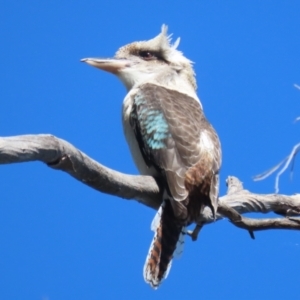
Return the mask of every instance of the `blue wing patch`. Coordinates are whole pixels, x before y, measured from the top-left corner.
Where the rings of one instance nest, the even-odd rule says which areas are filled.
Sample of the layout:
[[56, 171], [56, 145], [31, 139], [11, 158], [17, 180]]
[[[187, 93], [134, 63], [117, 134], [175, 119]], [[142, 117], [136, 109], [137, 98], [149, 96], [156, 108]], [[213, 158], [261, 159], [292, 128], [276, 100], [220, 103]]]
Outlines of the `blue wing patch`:
[[134, 103], [133, 108], [131, 114], [131, 123], [139, 140], [140, 146], [143, 146], [145, 153], [149, 154], [147, 150], [157, 150], [161, 149], [166, 148], [166, 142], [169, 137], [171, 137], [168, 124], [163, 112], [160, 108], [159, 101], [149, 102], [149, 99], [145, 99], [142, 94], [137, 94], [134, 98]]

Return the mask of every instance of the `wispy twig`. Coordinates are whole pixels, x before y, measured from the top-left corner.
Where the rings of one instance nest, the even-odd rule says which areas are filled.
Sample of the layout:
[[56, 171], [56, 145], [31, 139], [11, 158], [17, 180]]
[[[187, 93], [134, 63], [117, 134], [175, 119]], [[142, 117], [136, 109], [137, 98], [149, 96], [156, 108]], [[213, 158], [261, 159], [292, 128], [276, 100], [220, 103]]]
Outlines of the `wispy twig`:
[[[283, 160], [281, 162], [270, 169], [264, 172], [253, 177], [254, 182], [255, 181], [259, 181], [264, 179], [268, 177], [276, 171], [283, 165], [281, 169], [277, 174], [275, 180], [275, 192], [278, 193], [279, 191], [279, 179], [281, 175], [285, 172], [287, 168], [291, 165], [291, 179], [293, 175], [293, 169], [295, 158], [297, 154], [300, 150], [300, 142], [293, 147], [293, 148], [290, 154]], [[294, 83], [294, 87], [300, 90], [300, 86]], [[295, 119], [295, 123], [296, 122], [300, 120], [300, 116]]]

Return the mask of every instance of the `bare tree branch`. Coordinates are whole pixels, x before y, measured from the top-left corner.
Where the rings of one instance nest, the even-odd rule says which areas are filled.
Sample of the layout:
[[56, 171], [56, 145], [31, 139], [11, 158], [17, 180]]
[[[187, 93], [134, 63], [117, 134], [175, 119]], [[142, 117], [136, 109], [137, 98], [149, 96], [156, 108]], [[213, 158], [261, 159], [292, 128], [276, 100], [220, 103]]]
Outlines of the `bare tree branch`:
[[[291, 166], [291, 178], [293, 174], [293, 167], [296, 156], [300, 150], [300, 142], [293, 147], [293, 148], [290, 154], [284, 159], [279, 163], [270, 169], [264, 172], [253, 177], [254, 182], [255, 181], [259, 181], [264, 179], [268, 177], [281, 167], [282, 167], [280, 171], [276, 174], [275, 181], [275, 192], [278, 193], [279, 191], [279, 180], [281, 175], [286, 171], [289, 166]], [[300, 90], [300, 86], [294, 83], [294, 87]], [[295, 122], [298, 122], [300, 120], [300, 116], [295, 119]]]
[[267, 171], [255, 176], [253, 179], [256, 181], [262, 180], [268, 177], [272, 174], [279, 168], [282, 166], [281, 170], [276, 174], [275, 183], [275, 192], [278, 193], [279, 191], [279, 181], [280, 177], [287, 169], [290, 165], [293, 167], [294, 161], [296, 156], [300, 150], [300, 142], [293, 147], [293, 148], [290, 154], [282, 161], [278, 164]]
[[[162, 193], [159, 183], [156, 179], [150, 176], [132, 175], [124, 174], [108, 168], [95, 161], [69, 143], [52, 135], [44, 135], [26, 135], [0, 138], [0, 164], [5, 164], [21, 162], [40, 161], [46, 163], [49, 167], [66, 172], [81, 182], [101, 192], [117, 196], [129, 200], [135, 200], [151, 208], [156, 209], [160, 206]], [[300, 221], [296, 218], [290, 217], [300, 215], [300, 194], [290, 196], [277, 194], [254, 194], [244, 189], [242, 184], [236, 177], [230, 176], [227, 179], [228, 190], [226, 195], [219, 198], [219, 205], [218, 209], [217, 220], [227, 217], [236, 226], [248, 230], [252, 236], [252, 231], [271, 229], [300, 229]], [[243, 217], [239, 214], [253, 212], [264, 213], [273, 212], [289, 217], [287, 218], [265, 219], [251, 219]], [[197, 230], [192, 239], [196, 239], [198, 233], [202, 226], [213, 222], [211, 212], [208, 208], [204, 213], [201, 226], [198, 226]]]
[[245, 229], [251, 232], [260, 230], [273, 229], [300, 229], [300, 218], [292, 218], [294, 217], [286, 218], [262, 219], [254, 219], [250, 218], [242, 217], [237, 211], [223, 203], [221, 203], [218, 208], [218, 212], [230, 219], [231, 222], [238, 227]]
[[136, 176], [124, 174], [105, 167], [92, 159], [69, 143], [52, 135], [41, 134], [39, 135], [25, 135], [10, 137], [4, 137], [0, 138], [0, 164], [17, 163], [21, 162], [40, 161], [46, 163], [49, 167], [66, 172], [81, 182], [101, 192], [113, 195], [130, 200], [134, 199], [146, 205], [155, 209], [159, 208], [161, 201], [160, 190], [158, 184], [152, 176]]

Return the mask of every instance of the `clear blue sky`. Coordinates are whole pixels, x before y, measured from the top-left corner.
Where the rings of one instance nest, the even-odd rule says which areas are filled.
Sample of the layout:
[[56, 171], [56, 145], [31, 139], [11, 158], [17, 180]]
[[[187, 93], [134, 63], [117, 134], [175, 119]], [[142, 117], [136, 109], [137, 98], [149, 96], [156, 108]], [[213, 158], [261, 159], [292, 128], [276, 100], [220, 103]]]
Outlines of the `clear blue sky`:
[[[169, 25], [169, 32], [181, 37], [180, 50], [195, 63], [200, 96], [207, 116], [219, 133], [223, 150], [223, 163], [221, 175], [221, 194], [226, 193], [225, 180], [228, 175], [238, 176], [249, 190], [259, 193], [270, 193], [274, 191], [274, 177], [262, 182], [252, 182], [252, 176], [268, 169], [288, 154], [294, 144], [300, 141], [298, 124], [292, 122], [300, 113], [300, 92], [292, 84], [300, 84], [300, 1], [195, 1], [81, 1], [5, 1], [1, 2], [0, 17], [1, 68], [0, 79], [0, 136], [27, 134], [50, 133], [67, 140], [101, 163], [117, 170], [133, 174], [137, 173], [123, 136], [121, 124], [121, 105], [126, 89], [111, 75], [92, 68], [80, 62], [81, 58], [93, 56], [111, 57], [119, 47], [132, 41], [149, 39], [158, 34], [163, 23]], [[90, 299], [268, 299], [299, 298], [300, 271], [300, 232], [288, 231], [257, 232], [255, 241], [250, 239], [248, 233], [234, 227], [225, 220], [204, 228], [197, 243], [187, 240], [182, 258], [175, 261], [168, 278], [156, 292], [143, 282], [142, 269], [152, 236], [150, 225], [155, 212], [139, 204], [99, 193], [76, 181], [65, 173], [52, 170], [40, 162], [0, 166], [0, 300], [17, 299]], [[300, 166], [296, 164], [293, 182], [286, 173], [281, 180], [280, 192], [287, 194], [299, 192]]]

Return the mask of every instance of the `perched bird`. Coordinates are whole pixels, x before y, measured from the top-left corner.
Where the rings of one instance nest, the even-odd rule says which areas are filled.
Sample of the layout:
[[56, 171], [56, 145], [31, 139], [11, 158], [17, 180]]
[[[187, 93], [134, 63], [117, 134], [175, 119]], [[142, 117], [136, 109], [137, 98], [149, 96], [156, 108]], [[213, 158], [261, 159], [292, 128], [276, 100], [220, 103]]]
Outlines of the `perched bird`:
[[161, 282], [168, 274], [173, 257], [182, 245], [186, 226], [195, 223], [201, 226], [201, 217], [205, 207], [210, 208], [212, 217], [215, 218], [218, 204], [219, 180], [219, 172], [221, 161], [221, 149], [219, 140], [215, 131], [204, 115], [201, 103], [196, 93], [197, 87], [192, 62], [177, 50], [179, 39], [172, 45], [170, 37], [167, 33], [167, 26], [163, 25], [160, 34], [154, 38], [147, 41], [135, 42], [121, 47], [112, 59], [86, 58], [81, 60], [92, 66], [114, 74], [124, 83], [128, 92], [123, 103], [123, 122], [124, 132], [134, 160], [141, 174], [153, 176], [160, 179], [163, 184], [164, 190], [162, 204], [152, 223], [152, 228], [155, 233], [144, 267], [144, 278], [153, 288], [157, 288]]

